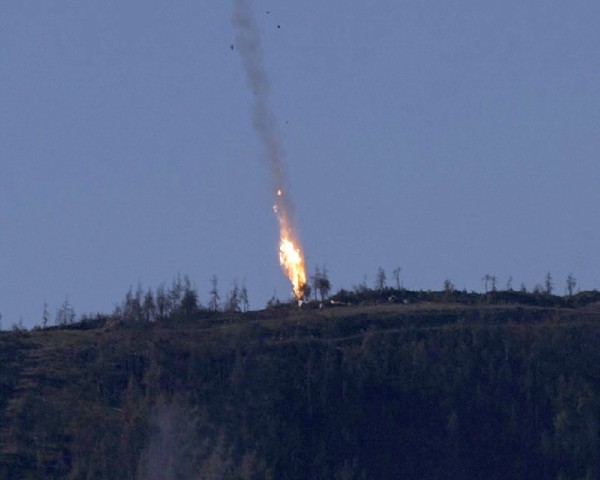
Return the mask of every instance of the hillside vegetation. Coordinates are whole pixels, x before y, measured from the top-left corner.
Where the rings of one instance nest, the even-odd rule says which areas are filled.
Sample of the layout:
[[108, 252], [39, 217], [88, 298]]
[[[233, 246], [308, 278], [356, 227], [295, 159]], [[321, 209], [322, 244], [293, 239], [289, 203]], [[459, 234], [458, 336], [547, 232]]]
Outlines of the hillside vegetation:
[[600, 474], [600, 311], [598, 294], [589, 292], [568, 298], [510, 294], [498, 292], [482, 295], [441, 292], [430, 293], [400, 291], [366, 295], [341, 292], [333, 299], [339, 306], [310, 304], [301, 309], [291, 305], [275, 305], [261, 312], [179, 311], [153, 322], [127, 320], [123, 315], [99, 316], [76, 324], [31, 331], [0, 332], [0, 479], [387, 479], [410, 478], [437, 479], [598, 478]]

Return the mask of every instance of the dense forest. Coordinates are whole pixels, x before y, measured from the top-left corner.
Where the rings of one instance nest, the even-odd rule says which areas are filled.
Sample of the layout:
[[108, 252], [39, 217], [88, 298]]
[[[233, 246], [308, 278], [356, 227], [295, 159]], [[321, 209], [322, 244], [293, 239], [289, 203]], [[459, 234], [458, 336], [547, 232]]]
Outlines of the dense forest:
[[440, 292], [422, 292], [386, 287], [345, 291], [301, 305], [273, 302], [262, 311], [245, 311], [242, 288], [216, 308], [200, 308], [194, 290], [184, 281], [161, 293], [130, 292], [113, 314], [88, 316], [75, 321], [68, 310], [59, 325], [0, 332], [0, 479], [396, 479], [400, 478], [447, 479], [591, 479], [600, 477], [600, 293], [591, 291], [557, 297], [548, 291], [490, 291], [478, 294], [457, 291], [449, 284]]

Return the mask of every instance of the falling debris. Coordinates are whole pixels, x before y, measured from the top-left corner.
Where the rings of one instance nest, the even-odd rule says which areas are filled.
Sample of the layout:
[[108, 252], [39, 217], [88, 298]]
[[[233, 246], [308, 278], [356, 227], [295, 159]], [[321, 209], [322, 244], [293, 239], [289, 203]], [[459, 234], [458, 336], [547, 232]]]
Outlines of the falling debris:
[[273, 209], [278, 220], [280, 229], [279, 258], [282, 269], [292, 284], [294, 293], [298, 300], [303, 300], [306, 283], [306, 274], [304, 257], [293, 221], [293, 208], [286, 188], [287, 182], [283, 170], [283, 154], [276, 121], [269, 103], [270, 84], [265, 69], [259, 33], [248, 0], [236, 0], [234, 16], [232, 20], [237, 32], [235, 47], [240, 53], [250, 91], [254, 93], [253, 124], [263, 144], [266, 161], [271, 171], [275, 195]]

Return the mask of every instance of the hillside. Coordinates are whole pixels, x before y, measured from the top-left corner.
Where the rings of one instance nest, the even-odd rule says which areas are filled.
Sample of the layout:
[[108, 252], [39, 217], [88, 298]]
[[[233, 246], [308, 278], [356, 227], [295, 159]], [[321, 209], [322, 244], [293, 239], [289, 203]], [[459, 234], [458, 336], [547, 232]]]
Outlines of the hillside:
[[[0, 332], [0, 479], [205, 479], [228, 478], [243, 479], [548, 478], [597, 478], [600, 474], [600, 311], [595, 294], [582, 295], [574, 302], [557, 297], [544, 302], [512, 302], [498, 295], [448, 298], [441, 294], [406, 293], [407, 303], [377, 303], [375, 299], [364, 299], [363, 304], [323, 308], [282, 305], [259, 312], [225, 313], [203, 311], [154, 322], [127, 322], [109, 315], [73, 325], [33, 331]], [[336, 301], [349, 304], [348, 294], [340, 293]]]

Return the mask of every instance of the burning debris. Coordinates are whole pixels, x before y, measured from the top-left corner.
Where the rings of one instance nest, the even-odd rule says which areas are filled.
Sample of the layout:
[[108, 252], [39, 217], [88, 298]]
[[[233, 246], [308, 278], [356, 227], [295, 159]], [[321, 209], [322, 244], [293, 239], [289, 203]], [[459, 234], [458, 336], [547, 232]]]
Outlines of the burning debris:
[[273, 209], [278, 219], [280, 228], [279, 257], [280, 263], [284, 272], [292, 284], [295, 296], [299, 301], [303, 300], [306, 283], [306, 272], [304, 258], [300, 242], [293, 224], [292, 205], [288, 195], [284, 195], [284, 187], [287, 183], [283, 170], [282, 151], [275, 119], [269, 104], [269, 83], [264, 65], [259, 33], [248, 0], [236, 0], [233, 18], [233, 23], [237, 33], [235, 45], [236, 50], [240, 52], [250, 91], [254, 92], [253, 124], [263, 144], [265, 152], [265, 158], [271, 171], [276, 193], [274, 201]]

